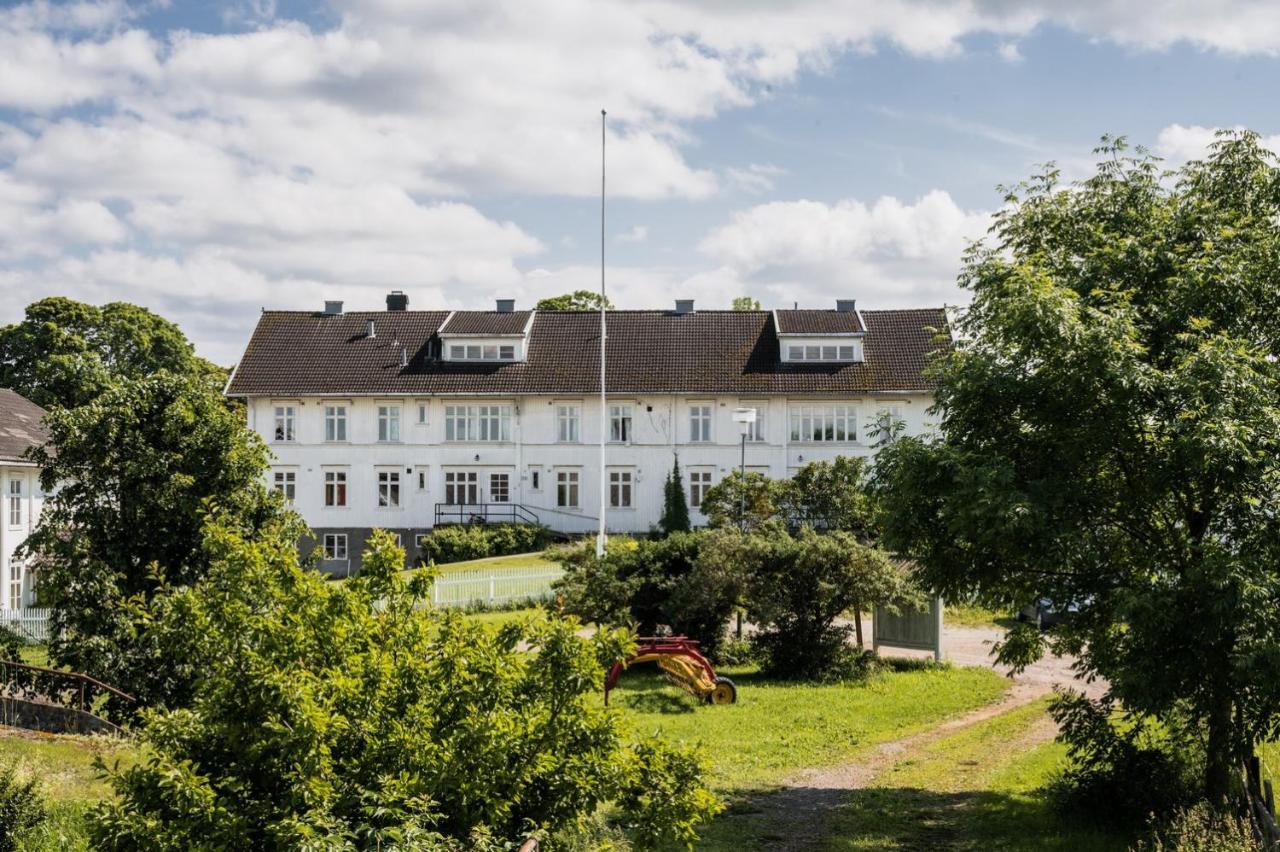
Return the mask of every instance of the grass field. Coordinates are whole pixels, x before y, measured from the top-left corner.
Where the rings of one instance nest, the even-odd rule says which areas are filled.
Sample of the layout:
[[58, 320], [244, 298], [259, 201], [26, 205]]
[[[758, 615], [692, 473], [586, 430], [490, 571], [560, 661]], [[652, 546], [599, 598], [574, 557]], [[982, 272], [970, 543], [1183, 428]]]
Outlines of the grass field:
[[1006, 629], [1016, 623], [1013, 615], [1007, 611], [992, 609], [970, 604], [947, 604], [944, 613], [944, 623], [948, 626], [953, 626], [971, 628]]
[[[559, 564], [546, 558], [541, 551], [532, 553], [518, 554], [442, 564], [436, 565], [442, 574], [479, 570], [500, 570], [557, 568]], [[408, 569], [405, 574], [410, 574], [419, 569]]]
[[1065, 746], [1048, 739], [1047, 700], [1027, 705], [984, 721], [923, 746], [876, 777], [870, 787], [847, 793], [847, 803], [840, 808], [826, 849], [834, 851], [945, 848], [949, 850], [1078, 850], [1082, 852], [1107, 852], [1126, 849], [1130, 840], [1075, 821], [1061, 821], [1053, 811], [1044, 789], [1066, 763]]

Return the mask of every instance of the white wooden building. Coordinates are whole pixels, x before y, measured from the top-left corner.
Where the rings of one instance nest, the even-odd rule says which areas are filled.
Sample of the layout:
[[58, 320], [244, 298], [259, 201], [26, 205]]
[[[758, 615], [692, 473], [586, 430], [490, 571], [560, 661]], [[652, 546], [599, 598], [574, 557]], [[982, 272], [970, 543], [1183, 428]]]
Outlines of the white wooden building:
[[10, 389], [0, 389], [0, 485], [3, 501], [0, 523], [0, 579], [4, 580], [0, 594], [0, 610], [13, 611], [25, 609], [33, 603], [33, 579], [17, 551], [36, 526], [44, 499], [39, 483], [38, 468], [23, 456], [27, 449], [44, 443], [47, 437], [41, 425], [45, 410]]

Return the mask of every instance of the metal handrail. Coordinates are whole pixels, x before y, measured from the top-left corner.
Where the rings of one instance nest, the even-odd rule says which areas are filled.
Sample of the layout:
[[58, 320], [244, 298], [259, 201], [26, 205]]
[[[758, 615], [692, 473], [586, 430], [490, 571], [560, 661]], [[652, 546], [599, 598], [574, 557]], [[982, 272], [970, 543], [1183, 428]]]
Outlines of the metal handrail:
[[0, 660], [0, 665], [46, 674], [78, 682], [79, 686], [79, 710], [84, 711], [85, 684], [112, 694], [130, 703], [136, 703], [137, 698], [86, 674], [39, 666], [7, 660]]
[[522, 504], [514, 503], [435, 503], [435, 525], [446, 523], [486, 523], [500, 522], [540, 524], [539, 517]]

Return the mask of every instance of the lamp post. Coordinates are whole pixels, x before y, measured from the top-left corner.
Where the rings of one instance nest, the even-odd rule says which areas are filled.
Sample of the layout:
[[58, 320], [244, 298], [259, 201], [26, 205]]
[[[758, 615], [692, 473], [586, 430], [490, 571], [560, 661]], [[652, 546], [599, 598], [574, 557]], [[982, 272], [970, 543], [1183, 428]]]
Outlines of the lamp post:
[[740, 531], [745, 530], [745, 443], [757, 418], [757, 411], [753, 408], [736, 408], [733, 414], [733, 420], [738, 424], [741, 438], [740, 475], [740, 502], [739, 521]]

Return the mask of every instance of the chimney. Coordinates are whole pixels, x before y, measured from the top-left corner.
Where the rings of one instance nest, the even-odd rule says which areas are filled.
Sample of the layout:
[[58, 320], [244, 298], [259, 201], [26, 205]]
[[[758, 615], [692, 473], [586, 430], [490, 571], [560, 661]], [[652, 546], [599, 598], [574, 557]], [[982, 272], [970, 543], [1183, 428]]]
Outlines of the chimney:
[[838, 299], [836, 302], [836, 312], [848, 313], [855, 312], [856, 300], [850, 299]]
[[376, 337], [375, 322], [373, 319], [367, 320], [366, 333], [366, 337], [371, 339]]
[[339, 300], [326, 300], [324, 304], [324, 315], [340, 315], [343, 311], [343, 301]]
[[675, 313], [678, 315], [682, 315], [692, 313], [694, 310], [694, 300], [690, 299], [677, 299], [675, 302]]
[[515, 303], [515, 299], [496, 299], [496, 311], [499, 313], [509, 313], [514, 312]]
[[388, 311], [406, 311], [408, 303], [408, 296], [399, 290], [393, 290], [386, 296], [386, 307]]

